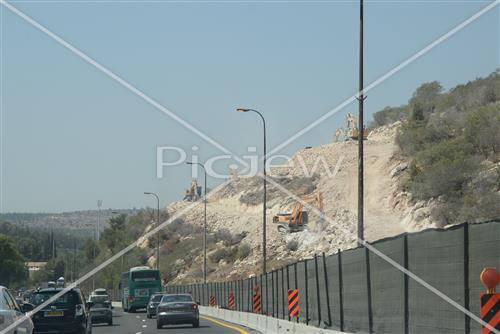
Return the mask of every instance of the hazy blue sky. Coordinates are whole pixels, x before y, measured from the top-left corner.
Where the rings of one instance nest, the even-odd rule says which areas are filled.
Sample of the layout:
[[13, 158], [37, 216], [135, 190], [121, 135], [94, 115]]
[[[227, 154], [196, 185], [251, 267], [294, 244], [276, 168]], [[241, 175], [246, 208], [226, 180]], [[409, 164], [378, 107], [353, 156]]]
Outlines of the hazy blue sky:
[[[356, 2], [255, 2], [139, 2], [133, 3], [33, 2], [11, 1], [13, 5], [89, 55], [237, 154], [244, 154], [248, 145], [257, 145], [261, 150], [261, 124], [256, 115], [235, 113], [234, 107], [247, 106], [259, 109], [267, 118], [269, 150], [356, 92], [357, 85], [358, 38], [358, 6]], [[200, 161], [217, 154], [218, 150], [88, 64], [5, 8], [2, 8], [2, 120], [1, 205], [3, 212], [22, 211], [62, 211], [94, 208], [97, 199], [103, 199], [104, 207], [127, 208], [156, 204], [153, 199], [143, 195], [144, 190], [160, 193], [163, 204], [181, 198], [190, 181], [190, 170], [185, 165], [169, 168], [163, 180], [156, 179], [156, 146], [161, 145], [178, 146], [189, 150], [192, 145], [199, 146]], [[365, 8], [365, 82], [369, 83], [487, 5], [488, 1], [452, 2], [397, 2], [367, 2]], [[386, 106], [404, 104], [417, 86], [426, 81], [438, 80], [447, 88], [490, 73], [499, 67], [499, 6], [370, 92], [365, 106], [368, 116]], [[357, 104], [352, 104], [281, 151], [289, 155], [303, 146], [328, 143], [348, 111], [356, 112]], [[218, 181], [208, 180], [212, 187]]]

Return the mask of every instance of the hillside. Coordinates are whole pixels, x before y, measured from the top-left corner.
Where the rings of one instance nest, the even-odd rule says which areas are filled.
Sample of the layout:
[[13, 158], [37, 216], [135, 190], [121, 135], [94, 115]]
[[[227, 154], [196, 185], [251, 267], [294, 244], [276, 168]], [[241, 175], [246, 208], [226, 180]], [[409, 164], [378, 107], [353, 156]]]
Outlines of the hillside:
[[[370, 241], [403, 233], [452, 224], [485, 220], [499, 216], [500, 190], [499, 166], [500, 128], [500, 75], [496, 72], [484, 79], [479, 79], [445, 92], [438, 83], [428, 83], [419, 87], [407, 105], [385, 109], [375, 114], [369, 137], [365, 144], [365, 238]], [[329, 253], [356, 246], [357, 202], [357, 144], [353, 139], [304, 149], [297, 152], [286, 165], [273, 169], [270, 173], [274, 180], [299, 197], [320, 191], [323, 196], [324, 212], [329, 219], [318, 226], [319, 217], [309, 213], [309, 223], [306, 231], [290, 234], [281, 234], [271, 219], [278, 212], [290, 212], [296, 201], [272, 185], [268, 184], [268, 269], [323, 252]], [[235, 177], [231, 182], [211, 197], [207, 211], [209, 238], [209, 279], [245, 278], [259, 270], [261, 258], [261, 209], [262, 179]], [[163, 265], [169, 279], [179, 282], [195, 282], [201, 278], [203, 205], [199, 205], [176, 222], [164, 236], [163, 256], [167, 258], [167, 264]], [[187, 206], [190, 202], [180, 201], [169, 204], [165, 209], [171, 215]], [[449, 144], [462, 139], [468, 141], [459, 147], [472, 147], [455, 154]], [[476, 140], [481, 132], [489, 136], [487, 141]], [[155, 258], [150, 250], [149, 264], [154, 264]], [[337, 166], [339, 172], [335, 175], [331, 174]], [[435, 188], [441, 192], [424, 192]], [[169, 263], [174, 257], [183, 259]], [[311, 173], [304, 175], [304, 167]], [[466, 164], [469, 169], [459, 169]], [[477, 127], [471, 131], [471, 123]], [[147, 243], [141, 246], [148, 249]]]

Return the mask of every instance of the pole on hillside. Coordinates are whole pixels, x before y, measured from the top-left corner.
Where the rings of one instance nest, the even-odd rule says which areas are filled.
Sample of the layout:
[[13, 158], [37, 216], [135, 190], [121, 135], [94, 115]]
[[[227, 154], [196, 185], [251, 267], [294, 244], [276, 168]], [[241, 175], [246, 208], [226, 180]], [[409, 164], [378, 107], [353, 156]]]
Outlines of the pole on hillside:
[[363, 83], [363, 30], [363, 0], [360, 0], [360, 21], [359, 44], [359, 92], [358, 101], [359, 105], [358, 136], [358, 224], [357, 228], [358, 232], [358, 241], [362, 246], [362, 242], [364, 239], [364, 221], [363, 217], [364, 213], [364, 161], [363, 156], [364, 152], [363, 145], [364, 123], [363, 107], [365, 97], [363, 91], [364, 90]]

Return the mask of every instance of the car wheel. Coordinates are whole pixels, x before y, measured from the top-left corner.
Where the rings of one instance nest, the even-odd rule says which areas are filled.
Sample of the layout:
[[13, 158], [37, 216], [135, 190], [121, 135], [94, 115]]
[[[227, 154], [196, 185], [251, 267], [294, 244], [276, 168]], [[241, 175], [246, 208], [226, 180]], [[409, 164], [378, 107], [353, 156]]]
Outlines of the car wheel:
[[129, 313], [134, 313], [135, 311], [136, 310], [132, 307], [131, 306], [128, 310]]
[[193, 328], [199, 328], [200, 324], [199, 325], [199, 320], [196, 321], [192, 324]]
[[108, 322], [109, 327], [110, 326], [113, 326], [113, 319], [111, 318]]
[[162, 329], [163, 326], [161, 322], [157, 321], [157, 329]]
[[151, 319], [152, 317], [148, 312], [147, 314], [147, 318]]

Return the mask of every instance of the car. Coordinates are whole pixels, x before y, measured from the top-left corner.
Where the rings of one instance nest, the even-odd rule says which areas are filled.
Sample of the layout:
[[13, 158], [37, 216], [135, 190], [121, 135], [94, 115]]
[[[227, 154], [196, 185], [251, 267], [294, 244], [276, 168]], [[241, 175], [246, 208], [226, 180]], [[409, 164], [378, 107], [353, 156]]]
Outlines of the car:
[[80, 289], [76, 288], [69, 289], [55, 288], [47, 288], [34, 292], [31, 297], [31, 303], [38, 307], [42, 305], [46, 302], [51, 300], [52, 297], [61, 292], [65, 292], [55, 300], [44, 306], [31, 316], [35, 327], [34, 333], [89, 334], [92, 332], [91, 317], [89, 309], [90, 304], [85, 302], [85, 298]]
[[0, 285], [0, 332], [10, 327], [13, 323], [18, 323], [11, 331], [9, 328], [9, 333], [33, 333], [34, 325], [30, 317], [24, 314], [32, 310], [33, 310], [33, 305], [26, 303], [20, 306], [6, 287]]
[[99, 289], [95, 289], [91, 294], [92, 295], [99, 295], [108, 296], [108, 293], [106, 289], [102, 288], [97, 288]]
[[156, 310], [163, 296], [163, 294], [159, 293], [154, 293], [156, 294], [152, 294], [149, 301], [146, 309], [147, 317], [147, 318], [151, 318], [156, 315]]
[[199, 328], [199, 312], [198, 305], [190, 294], [165, 294], [162, 298], [157, 308], [157, 329], [161, 329], [166, 325], [191, 324], [195, 328]]
[[91, 295], [88, 300], [90, 305], [91, 320], [92, 324], [105, 323], [111, 326], [113, 325], [113, 315], [111, 302], [107, 295]]

